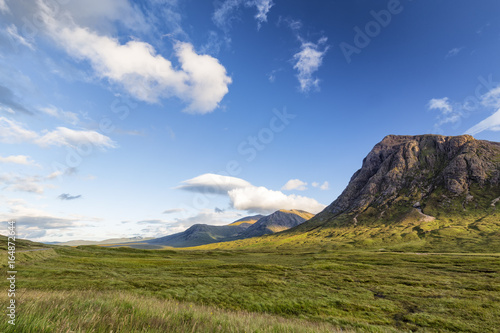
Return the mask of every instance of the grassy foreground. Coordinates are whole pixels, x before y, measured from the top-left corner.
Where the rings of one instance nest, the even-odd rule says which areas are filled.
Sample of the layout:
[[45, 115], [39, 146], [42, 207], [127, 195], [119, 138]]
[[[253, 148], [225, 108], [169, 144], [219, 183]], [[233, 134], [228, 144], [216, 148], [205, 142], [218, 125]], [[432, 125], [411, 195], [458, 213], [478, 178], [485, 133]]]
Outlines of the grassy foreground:
[[[144, 297], [134, 293], [114, 291], [105, 292], [85, 291], [52, 291], [20, 290], [19, 295], [19, 310], [20, 315], [14, 328], [4, 323], [0, 324], [0, 330], [4, 332], [45, 333], [88, 332], [180, 332], [263, 332], [298, 332], [309, 333], [336, 332], [340, 331], [330, 325], [322, 323], [311, 323], [293, 319], [287, 319], [276, 316], [239, 311], [240, 312], [229, 311], [212, 307], [181, 303], [171, 300], [163, 300], [149, 296]], [[7, 302], [4, 295], [2, 303]]]
[[[288, 332], [320, 332], [340, 329], [363, 332], [458, 332], [498, 332], [500, 320], [500, 256], [496, 254], [426, 254], [359, 251], [281, 252], [191, 251], [157, 251], [122, 248], [85, 247], [75, 248], [56, 248], [45, 251], [19, 253], [18, 278], [18, 319], [17, 332]], [[8, 332], [7, 320], [0, 321], [0, 331]], [[5, 269], [6, 258], [0, 255], [1, 262]], [[4, 305], [7, 301], [6, 294], [0, 296]]]

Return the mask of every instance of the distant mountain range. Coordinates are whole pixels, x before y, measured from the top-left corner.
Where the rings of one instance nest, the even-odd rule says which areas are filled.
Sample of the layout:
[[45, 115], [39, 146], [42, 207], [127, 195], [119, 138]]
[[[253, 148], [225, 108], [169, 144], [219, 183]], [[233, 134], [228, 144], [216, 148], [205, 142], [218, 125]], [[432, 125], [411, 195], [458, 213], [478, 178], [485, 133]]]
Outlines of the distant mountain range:
[[138, 242], [147, 240], [153, 238], [146, 238], [139, 236], [135, 236], [137, 237], [125, 238], [113, 238], [100, 241], [79, 240], [75, 240], [64, 242], [47, 242], [44, 244], [59, 245], [70, 246], [91, 245], [95, 245], [114, 244], [121, 243], [119, 244]]
[[171, 235], [142, 242], [146, 244], [176, 247], [192, 247], [207, 244], [261, 236], [289, 229], [298, 225], [306, 221], [314, 216], [314, 214], [298, 210], [280, 210], [268, 216], [258, 215], [245, 217], [228, 225], [218, 226], [199, 224], [194, 225], [182, 232]]

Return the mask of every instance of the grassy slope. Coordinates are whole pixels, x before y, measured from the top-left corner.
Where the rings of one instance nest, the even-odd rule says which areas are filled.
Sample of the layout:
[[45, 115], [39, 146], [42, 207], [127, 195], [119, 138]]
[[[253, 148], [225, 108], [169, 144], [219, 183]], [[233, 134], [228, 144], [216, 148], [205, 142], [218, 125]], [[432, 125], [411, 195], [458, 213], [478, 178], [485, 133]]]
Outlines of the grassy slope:
[[[46, 332], [66, 332], [69, 328], [78, 331], [108, 332], [112, 329], [122, 332], [139, 331], [152, 323], [156, 330], [206, 332], [216, 331], [231, 332], [287, 332], [315, 330], [310, 322], [326, 323], [345, 329], [376, 332], [399, 331], [451, 331], [494, 332], [500, 319], [500, 257], [493, 255], [425, 255], [360, 251], [316, 252], [312, 253], [292, 252], [265, 253], [211, 251], [154, 251], [89, 247], [54, 249], [56, 255], [19, 264], [18, 288], [28, 290], [18, 296], [22, 305], [18, 310], [20, 321], [28, 328], [22, 332], [44, 332], [33, 328], [33, 325], [46, 325]], [[243, 312], [233, 313], [226, 310], [267, 314], [287, 318], [282, 319]], [[0, 323], [0, 331], [5, 331], [6, 321]], [[284, 324], [280, 330], [269, 325]], [[126, 324], [135, 329], [121, 329]], [[193, 311], [188, 305], [194, 302]], [[218, 313], [209, 317], [209, 312]]]
[[402, 198], [395, 204], [385, 211], [385, 217], [380, 219], [380, 211], [373, 207], [369, 207], [361, 214], [357, 216], [358, 224], [352, 224], [353, 216], [344, 214], [330, 220], [321, 220], [317, 216], [301, 225], [277, 234], [225, 243], [210, 244], [197, 248], [206, 250], [217, 249], [262, 249], [266, 250], [295, 248], [332, 250], [337, 249], [378, 249], [382, 248], [397, 251], [442, 252], [500, 252], [500, 201], [494, 206], [490, 205], [494, 199], [500, 197], [500, 188], [489, 188], [485, 189], [475, 189], [472, 193], [475, 199], [467, 203], [464, 196], [451, 199], [442, 199], [438, 191], [427, 202], [424, 213], [437, 217], [432, 221], [425, 221], [415, 208], [411, 207], [414, 199]]

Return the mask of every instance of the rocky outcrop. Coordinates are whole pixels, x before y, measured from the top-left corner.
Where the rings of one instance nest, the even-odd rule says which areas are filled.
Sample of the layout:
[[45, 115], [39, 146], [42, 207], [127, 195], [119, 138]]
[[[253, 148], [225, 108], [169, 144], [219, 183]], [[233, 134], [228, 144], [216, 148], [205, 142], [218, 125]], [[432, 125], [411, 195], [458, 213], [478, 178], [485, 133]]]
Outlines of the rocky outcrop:
[[386, 209], [401, 201], [407, 202], [409, 209], [416, 204], [420, 210], [439, 194], [440, 198], [450, 199], [461, 198], [466, 203], [474, 200], [474, 193], [481, 189], [488, 189], [494, 192], [500, 191], [500, 143], [478, 140], [469, 135], [453, 136], [427, 135], [411, 136], [388, 135], [376, 145], [363, 161], [362, 167], [352, 177], [347, 187], [338, 198], [313, 220], [324, 220], [348, 213], [353, 215], [353, 223], [357, 223], [357, 216], [372, 206], [382, 218]]

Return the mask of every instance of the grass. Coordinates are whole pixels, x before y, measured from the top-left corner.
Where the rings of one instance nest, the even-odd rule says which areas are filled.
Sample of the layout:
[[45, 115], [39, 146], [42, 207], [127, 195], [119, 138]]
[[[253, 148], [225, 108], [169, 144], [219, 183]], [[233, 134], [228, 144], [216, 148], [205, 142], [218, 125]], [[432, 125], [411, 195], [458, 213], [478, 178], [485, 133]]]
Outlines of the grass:
[[[1, 332], [46, 333], [87, 332], [177, 332], [181, 333], [190, 332], [255, 332], [270, 333], [289, 332], [306, 333], [339, 332], [336, 328], [324, 323], [312, 323], [294, 319], [287, 319], [275, 316], [239, 311], [229, 311], [213, 307], [160, 299], [152, 296], [145, 297], [134, 293], [124, 293], [116, 291], [49, 291], [21, 290], [19, 298], [18, 311], [20, 315], [15, 326], [4, 323], [0, 324]], [[4, 296], [1, 303], [8, 302]]]
[[[263, 252], [240, 251], [146, 250], [85, 246], [76, 248], [55, 248], [47, 257], [29, 258], [18, 265], [18, 288], [22, 289], [18, 296], [18, 329], [23, 332], [141, 332], [319, 332], [339, 329], [363, 332], [457, 332], [497, 332], [500, 321], [500, 255], [483, 253], [469, 254], [429, 254], [378, 252], [373, 250], [319, 250], [308, 252], [294, 250]], [[0, 331], [7, 332], [8, 324], [4, 320], [0, 325]], [[5, 305], [7, 295], [0, 295]]]

